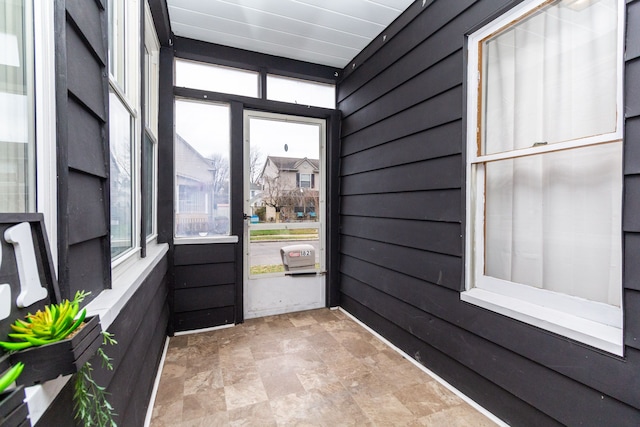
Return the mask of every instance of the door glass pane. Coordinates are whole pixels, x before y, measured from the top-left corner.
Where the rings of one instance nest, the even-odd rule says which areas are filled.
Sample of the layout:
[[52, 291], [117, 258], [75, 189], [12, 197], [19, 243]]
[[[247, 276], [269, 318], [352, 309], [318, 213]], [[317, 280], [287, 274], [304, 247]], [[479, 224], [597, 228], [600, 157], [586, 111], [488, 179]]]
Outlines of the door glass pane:
[[[254, 276], [264, 274], [301, 270], [318, 270], [320, 266], [320, 223], [322, 211], [320, 207], [321, 190], [320, 136], [320, 126], [316, 124], [300, 123], [251, 117], [249, 121], [250, 159], [250, 190], [249, 201], [251, 217], [249, 227], [249, 252], [250, 274]], [[289, 263], [282, 258], [292, 256]], [[303, 263], [302, 257], [308, 257]]]
[[483, 140], [482, 155], [531, 147], [535, 144], [548, 144], [615, 132], [618, 115], [622, 113], [616, 110], [618, 77], [617, 44], [617, 0], [600, 0], [584, 2], [561, 1], [543, 9], [483, 42], [482, 47], [482, 62]]
[[35, 210], [35, 154], [33, 99], [33, 53], [31, 47], [33, 43], [31, 20], [26, 3], [18, 1], [0, 0], [0, 212], [26, 212]]
[[176, 100], [175, 171], [176, 201], [175, 212], [175, 237], [205, 237], [230, 235], [230, 110], [229, 105]]

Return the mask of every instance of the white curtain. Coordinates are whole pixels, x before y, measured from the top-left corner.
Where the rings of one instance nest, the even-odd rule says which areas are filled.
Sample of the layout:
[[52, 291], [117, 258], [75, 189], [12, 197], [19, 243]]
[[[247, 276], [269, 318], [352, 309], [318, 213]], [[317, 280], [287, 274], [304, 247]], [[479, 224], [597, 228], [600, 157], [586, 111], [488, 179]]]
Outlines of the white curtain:
[[[485, 248], [485, 275], [614, 305], [620, 306], [621, 259], [622, 143], [615, 142], [493, 162], [486, 165]], [[489, 154], [531, 147], [535, 144], [551, 144], [615, 131], [616, 119], [617, 43], [617, 27], [616, 0], [603, 0], [590, 3], [589, 7], [577, 11], [564, 1], [547, 8], [488, 41], [483, 45], [484, 113], [482, 154]]]

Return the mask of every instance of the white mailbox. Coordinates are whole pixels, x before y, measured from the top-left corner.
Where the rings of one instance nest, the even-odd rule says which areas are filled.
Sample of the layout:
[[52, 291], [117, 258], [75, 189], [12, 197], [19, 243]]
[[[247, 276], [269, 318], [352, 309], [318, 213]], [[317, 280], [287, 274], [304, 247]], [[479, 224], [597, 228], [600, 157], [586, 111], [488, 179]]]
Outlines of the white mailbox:
[[283, 247], [280, 250], [282, 260], [285, 270], [286, 271], [307, 270], [315, 268], [315, 250], [313, 246], [309, 244], [300, 244], [296, 245], [291, 245]]

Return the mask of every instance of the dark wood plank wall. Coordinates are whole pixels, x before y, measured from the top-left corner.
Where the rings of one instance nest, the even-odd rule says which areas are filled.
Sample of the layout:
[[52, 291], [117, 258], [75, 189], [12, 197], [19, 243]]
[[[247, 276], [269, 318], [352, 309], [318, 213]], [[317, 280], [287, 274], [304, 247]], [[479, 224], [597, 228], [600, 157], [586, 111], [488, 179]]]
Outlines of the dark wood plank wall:
[[109, 165], [107, 121], [108, 115], [107, 30], [105, 4], [100, 0], [86, 1], [69, 0], [56, 3], [56, 80], [58, 175], [58, 275], [63, 297], [72, 297], [77, 290], [92, 291], [91, 299], [110, 286], [109, 211]]
[[[100, 360], [95, 357], [91, 360], [94, 369], [93, 376], [97, 383], [106, 387], [110, 395], [108, 399], [118, 415], [116, 421], [119, 426], [143, 426], [144, 421], [166, 337], [166, 329], [169, 319], [169, 310], [167, 298], [169, 288], [168, 260], [166, 256], [147, 277], [140, 287], [128, 302], [109, 329], [119, 343], [115, 346], [107, 346], [103, 349], [113, 359], [114, 371], [102, 369]], [[44, 427], [57, 426], [74, 426], [72, 404], [73, 384], [70, 380], [36, 425]]]
[[212, 326], [235, 323], [236, 271], [237, 267], [236, 258], [236, 244], [208, 244], [206, 245], [176, 245], [174, 251], [174, 270], [175, 276], [174, 291], [174, 326], [177, 331], [196, 329]]
[[[56, 38], [57, 106], [58, 128], [57, 132], [59, 224], [59, 280], [65, 298], [79, 289], [91, 290], [95, 296], [110, 285], [110, 252], [108, 231], [109, 217], [109, 168], [107, 50], [106, 30], [107, 26], [106, 2], [100, 0], [56, 2], [55, 16]], [[104, 349], [114, 360], [114, 371], [103, 370], [99, 359], [93, 358], [94, 377], [99, 384], [105, 386], [110, 394], [109, 400], [118, 414], [118, 426], [139, 426], [144, 424], [146, 412], [163, 348], [170, 314], [167, 299], [169, 287], [168, 260], [166, 255], [148, 275], [109, 328], [118, 341], [118, 345]], [[39, 420], [36, 426], [74, 426], [71, 380]]]
[[465, 36], [520, 1], [499, 0], [453, 1], [417, 2], [384, 33], [392, 34], [384, 43], [376, 39], [377, 49], [366, 49], [343, 73], [338, 92], [339, 108], [342, 112], [340, 272], [341, 305], [418, 360], [507, 422], [514, 425], [639, 425], [640, 419], [640, 269], [636, 260], [640, 245], [640, 0], [627, 1], [625, 183], [624, 219], [625, 253], [625, 358], [618, 358], [461, 301], [458, 292], [464, 288], [464, 170]]

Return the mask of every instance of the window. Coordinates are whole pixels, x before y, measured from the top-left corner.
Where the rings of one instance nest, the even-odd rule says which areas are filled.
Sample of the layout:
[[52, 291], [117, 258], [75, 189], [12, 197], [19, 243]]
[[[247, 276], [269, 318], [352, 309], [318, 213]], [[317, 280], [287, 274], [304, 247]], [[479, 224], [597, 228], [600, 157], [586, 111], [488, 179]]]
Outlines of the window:
[[298, 187], [301, 188], [312, 188], [312, 176], [314, 175], [307, 173], [299, 173], [298, 176]]
[[175, 85], [179, 87], [185, 87], [207, 91], [254, 97], [258, 97], [259, 79], [259, 75], [257, 72], [209, 64], [177, 59], [175, 62]]
[[139, 169], [140, 156], [136, 154], [140, 143], [136, 135], [139, 128], [140, 92], [137, 74], [139, 70], [138, 34], [139, 22], [137, 1], [109, 0], [109, 60], [110, 82], [109, 108], [110, 182], [111, 206], [111, 255], [113, 260], [120, 258], [125, 254], [132, 252], [137, 246], [138, 195], [139, 177], [135, 174]]
[[33, 21], [30, 17], [31, 9], [30, 2], [0, 1], [0, 74], [0, 212], [34, 212], [36, 207], [36, 175], [34, 109], [34, 63], [32, 46], [33, 42]]
[[468, 110], [468, 114], [467, 199], [469, 210], [467, 229], [467, 291], [462, 294], [462, 299], [614, 353], [622, 352], [621, 267], [622, 143], [622, 2], [618, 0], [566, 1], [531, 1], [524, 2], [494, 22], [469, 37]]
[[315, 82], [273, 75], [267, 75], [267, 99], [292, 103], [303, 105], [307, 105], [334, 109], [336, 104], [335, 93], [335, 85], [319, 83]]
[[57, 225], [56, 217], [57, 207], [55, 124], [56, 119], [55, 102], [55, 92], [53, 6], [51, 2], [0, 0], [0, 212], [43, 212], [53, 258], [57, 259], [56, 243]]
[[217, 241], [230, 235], [230, 109], [228, 105], [180, 100], [176, 100], [175, 105], [176, 128], [175, 143], [175, 186], [176, 190], [175, 229], [176, 242], [186, 238], [194, 238], [201, 241], [210, 240]]

